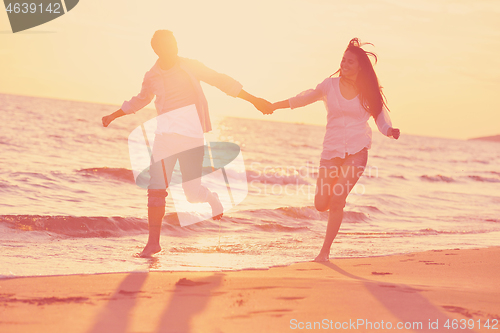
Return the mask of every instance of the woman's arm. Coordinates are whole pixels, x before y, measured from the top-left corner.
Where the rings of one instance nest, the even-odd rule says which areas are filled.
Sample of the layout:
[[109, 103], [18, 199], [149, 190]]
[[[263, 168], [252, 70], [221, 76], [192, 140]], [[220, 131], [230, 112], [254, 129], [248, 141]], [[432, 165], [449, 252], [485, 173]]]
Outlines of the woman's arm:
[[290, 99], [285, 100], [273, 103], [272, 106], [272, 112], [277, 109], [295, 108], [307, 105], [317, 101], [322, 97], [321, 93], [317, 90], [312, 89], [303, 92], [296, 96]]
[[304, 91], [293, 97], [289, 99], [274, 103], [273, 106], [273, 111], [277, 109], [284, 109], [289, 108], [293, 109], [311, 104], [324, 98], [325, 92], [329, 83], [329, 79], [325, 79], [322, 83], [318, 84], [315, 89], [311, 89]]
[[385, 135], [389, 137], [393, 137], [394, 139], [398, 139], [400, 135], [400, 130], [392, 127], [392, 123], [386, 108], [384, 107], [380, 113], [377, 117], [376, 122], [376, 124], [380, 132]]
[[396, 128], [391, 128], [393, 127], [389, 128], [387, 136], [391, 137], [391, 136], [395, 139], [397, 140], [399, 138], [400, 134], [400, 130]]
[[276, 102], [272, 104], [273, 110], [273, 111], [277, 109], [283, 109], [290, 108], [290, 104], [288, 98], [287, 100], [279, 101], [281, 102]]

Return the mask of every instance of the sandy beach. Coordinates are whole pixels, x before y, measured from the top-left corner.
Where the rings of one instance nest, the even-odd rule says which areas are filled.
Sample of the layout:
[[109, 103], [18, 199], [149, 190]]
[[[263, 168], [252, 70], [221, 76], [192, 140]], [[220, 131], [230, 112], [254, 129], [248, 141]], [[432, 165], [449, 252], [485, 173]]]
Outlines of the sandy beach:
[[[264, 333], [308, 331], [385, 332], [500, 332], [500, 114], [496, 100], [500, 79], [500, 1], [406, 1], [384, 0], [338, 1], [200, 1], [5, 1], [0, 31], [0, 333], [222, 333]], [[325, 260], [331, 243], [330, 261], [312, 262], [317, 256]]]
[[56, 276], [3, 279], [0, 283], [0, 332], [265, 332], [309, 331], [313, 329], [376, 332], [387, 330], [448, 332], [459, 331], [494, 331], [499, 328], [500, 310], [498, 281], [500, 273], [500, 247], [472, 250], [438, 250], [419, 253], [371, 258], [345, 259], [334, 259], [326, 263], [307, 262], [264, 270], [248, 270], [232, 272], [165, 272]]

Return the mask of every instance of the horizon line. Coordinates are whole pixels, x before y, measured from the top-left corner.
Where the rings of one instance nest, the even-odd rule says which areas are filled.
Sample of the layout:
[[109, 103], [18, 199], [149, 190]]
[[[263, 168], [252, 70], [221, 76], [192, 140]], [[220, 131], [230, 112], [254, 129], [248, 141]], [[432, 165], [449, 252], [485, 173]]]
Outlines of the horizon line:
[[[92, 104], [114, 106], [121, 107], [117, 104], [109, 103], [92, 101], [88, 101], [68, 99], [57, 97], [26, 95], [15, 93], [10, 93], [0, 92], [0, 94], [4, 95], [8, 95], [26, 97], [55, 100], [74, 102]], [[213, 115], [213, 118], [231, 118], [251, 120], [272, 122], [289, 124], [304, 125], [322, 127], [326, 126], [326, 122], [323, 124], [308, 123], [304, 122], [288, 121], [268, 119], [262, 119], [221, 115], [222, 116]], [[425, 135], [412, 133], [404, 133], [404, 135], [413, 136], [433, 138], [444, 139], [458, 140], [463, 141], [478, 140], [495, 136], [500, 136], [500, 131], [499, 133], [478, 137], [465, 138], [465, 139], [453, 137], [442, 137], [429, 135]], [[146, 108], [143, 109], [157, 111], [153, 108], [145, 107]]]

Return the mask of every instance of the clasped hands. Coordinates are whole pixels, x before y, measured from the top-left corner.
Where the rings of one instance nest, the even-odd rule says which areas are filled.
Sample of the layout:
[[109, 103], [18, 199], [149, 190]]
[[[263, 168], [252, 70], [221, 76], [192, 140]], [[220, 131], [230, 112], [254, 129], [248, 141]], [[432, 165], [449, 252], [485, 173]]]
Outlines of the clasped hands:
[[260, 111], [265, 115], [272, 114], [276, 109], [275, 105], [264, 99], [260, 98], [256, 98], [256, 99], [252, 104]]

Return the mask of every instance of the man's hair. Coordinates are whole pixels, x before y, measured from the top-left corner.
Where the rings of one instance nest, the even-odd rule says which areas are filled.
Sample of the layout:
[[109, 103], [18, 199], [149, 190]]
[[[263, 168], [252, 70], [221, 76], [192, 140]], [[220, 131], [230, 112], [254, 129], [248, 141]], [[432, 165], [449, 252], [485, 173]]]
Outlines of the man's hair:
[[177, 43], [172, 31], [166, 30], [157, 30], [154, 34], [151, 40], [151, 45], [156, 54], [157, 52], [158, 54], [157, 50], [161, 47], [167, 46], [169, 48], [177, 50]]

